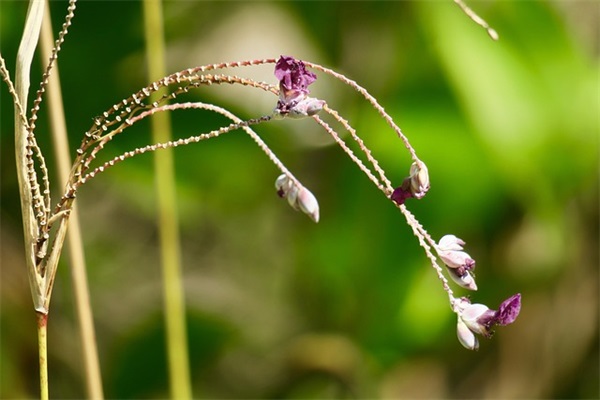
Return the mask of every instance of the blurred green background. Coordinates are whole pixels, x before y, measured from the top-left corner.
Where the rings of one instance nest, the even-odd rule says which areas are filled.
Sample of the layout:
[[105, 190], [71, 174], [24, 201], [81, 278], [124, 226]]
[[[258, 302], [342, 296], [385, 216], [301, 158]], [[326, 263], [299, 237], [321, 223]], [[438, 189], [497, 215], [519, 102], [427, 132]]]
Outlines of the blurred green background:
[[[278, 121], [256, 129], [289, 168], [320, 199], [321, 221], [316, 225], [276, 197], [273, 184], [278, 172], [242, 131], [175, 150], [192, 378], [196, 398], [599, 398], [598, 293], [598, 217], [599, 5], [592, 1], [509, 1], [473, 2], [469, 4], [499, 32], [500, 42], [494, 42], [450, 1], [293, 2], [171, 1], [164, 3], [169, 72], [215, 62], [290, 55], [336, 69], [367, 88], [396, 120], [429, 168], [432, 187], [425, 199], [406, 203], [436, 240], [449, 232], [467, 241], [467, 250], [477, 261], [478, 290], [471, 298], [492, 308], [514, 293], [523, 293], [523, 308], [516, 324], [500, 329], [492, 340], [482, 339], [479, 352], [465, 351], [456, 339], [455, 319], [439, 282], [401, 214], [313, 121]], [[164, 398], [168, 395], [152, 159], [148, 154], [122, 164], [85, 185], [78, 196], [105, 393], [107, 398]], [[137, 2], [81, 1], [58, 61], [72, 149], [76, 149], [94, 117], [146, 84], [141, 4]], [[0, 397], [9, 398], [38, 397], [38, 381], [35, 319], [26, 275], [14, 157], [12, 103], [5, 84], [1, 84], [1, 232]], [[49, 327], [50, 396], [57, 398], [80, 398], [86, 396], [68, 263], [61, 262], [52, 299]], [[397, 137], [359, 95], [321, 73], [311, 93], [324, 99], [352, 123], [397, 186], [408, 172], [410, 157]], [[269, 114], [277, 98], [258, 90], [212, 87], [195, 91], [191, 98], [223, 105], [245, 119]], [[0, 1], [0, 48], [14, 77], [14, 61], [26, 11], [26, 1]], [[223, 122], [210, 114], [180, 111], [173, 114], [174, 135], [184, 137], [208, 131]], [[148, 123], [139, 123], [109, 145], [106, 157], [149, 143]], [[37, 135], [56, 183], [46, 115], [42, 110]], [[272, 65], [234, 72], [275, 84]], [[50, 2], [56, 33], [62, 24], [67, 2]], [[39, 58], [33, 69], [33, 83], [41, 78]], [[61, 190], [54, 184], [54, 204]]]

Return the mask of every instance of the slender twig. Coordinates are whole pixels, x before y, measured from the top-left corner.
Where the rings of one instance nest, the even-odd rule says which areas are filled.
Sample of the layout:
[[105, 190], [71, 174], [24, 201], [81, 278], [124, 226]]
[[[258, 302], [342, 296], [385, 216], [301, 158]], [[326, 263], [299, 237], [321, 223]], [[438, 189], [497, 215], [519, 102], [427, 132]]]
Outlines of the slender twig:
[[492, 28], [489, 25], [485, 20], [480, 17], [461, 0], [453, 0], [469, 18], [474, 22], [486, 30], [491, 39], [496, 40], [500, 39], [498, 33]]
[[7, 85], [9, 92], [13, 98], [13, 102], [17, 112], [20, 120], [27, 130], [29, 126], [29, 123], [27, 119], [26, 114], [20, 101], [19, 97], [16, 92], [14, 85], [10, 77], [10, 74], [6, 66], [4, 58], [0, 55], [0, 74]]
[[[138, 148], [127, 152], [113, 158], [94, 169], [80, 178], [79, 182], [79, 186], [87, 182], [98, 174], [105, 171], [110, 168], [127, 159], [149, 152], [153, 152], [159, 149], [163, 149], [172, 148], [193, 143], [197, 143], [201, 141], [217, 137], [221, 135], [241, 128], [245, 126], [255, 125], [260, 123], [269, 121], [271, 118], [269, 115], [258, 118], [231, 124], [209, 132], [172, 141], [153, 144]], [[68, 194], [72, 192], [73, 188], [70, 188], [57, 207], [57, 213], [64, 209], [68, 208], [70, 203], [71, 198]], [[155, 109], [153, 113], [157, 111], [163, 111], [182, 107], [176, 107], [182, 104], [174, 104], [170, 106], [165, 106]], [[147, 115], [151, 115], [150, 111]]]
[[404, 204], [397, 206], [405, 217], [408, 225], [412, 228], [413, 233], [418, 240], [420, 245], [424, 250], [438, 278], [441, 282], [444, 290], [447, 294], [449, 298], [450, 305], [453, 310], [456, 300], [450, 287], [449, 283], [437, 261], [437, 257], [431, 252], [431, 247], [435, 248], [436, 244], [435, 242], [428, 233], [418, 221], [414, 215], [408, 210]]
[[411, 155], [411, 158], [415, 161], [419, 160], [414, 149], [410, 144], [408, 139], [401, 130], [398, 125], [394, 122], [392, 118], [370, 93], [364, 88], [354, 81], [341, 74], [320, 65], [305, 61], [303, 62], [310, 67], [330, 75], [348, 85], [361, 94], [376, 110], [400, 138]]
[[[108, 110], [104, 112], [102, 117], [96, 118], [93, 127], [86, 133], [86, 137], [77, 151], [78, 157], [75, 163], [75, 167], [72, 173], [71, 182], [75, 190], [79, 184], [76, 175], [82, 176], [86, 172], [97, 155], [110, 140], [130, 126], [137, 122], [136, 113], [144, 113], [161, 106], [165, 101], [174, 99], [180, 94], [188, 92], [191, 88], [197, 88], [202, 85], [223, 84], [239, 84], [245, 86], [259, 88], [277, 94], [277, 89], [271, 85], [235, 76], [225, 75], [208, 75], [185, 76], [182, 72], [169, 76], [174, 78], [164, 79], [153, 83], [148, 87], [144, 88], [130, 97], [114, 105]], [[170, 95], [164, 95], [150, 104], [144, 104], [142, 100], [146, 99], [151, 94], [168, 84], [185, 82], [185, 84], [176, 88]], [[110, 120], [104, 117], [124, 108], [120, 114], [116, 115], [114, 120]], [[108, 129], [118, 123], [116, 127], [112, 129]]]
[[51, 48], [50, 54], [48, 54], [48, 61], [40, 83], [40, 87], [37, 92], [36, 95], [31, 112], [29, 127], [29, 131], [32, 132], [35, 130], [35, 122], [37, 119], [37, 113], [39, 110], [48, 81], [52, 70], [58, 57], [58, 54], [64, 41], [64, 38], [68, 32], [68, 28], [70, 27], [72, 19], [73, 18], [77, 0], [69, 0], [66, 17], [61, 30], [55, 43]]
[[333, 129], [324, 121], [318, 116], [314, 115], [313, 118], [317, 123], [323, 127], [326, 131], [336, 142], [351, 159], [365, 174], [376, 186], [380, 190], [386, 195], [386, 188], [374, 175], [354, 153], [347, 145], [339, 136], [335, 130]]
[[365, 155], [367, 159], [371, 164], [373, 168], [378, 174], [387, 192], [386, 195], [388, 196], [392, 193], [393, 189], [391, 183], [385, 174], [384, 170], [380, 166], [378, 161], [373, 157], [370, 149], [365, 145], [363, 140], [358, 136], [355, 129], [351, 126], [347, 120], [340, 116], [336, 110], [332, 109], [326, 104], [323, 109], [326, 112], [334, 117], [337, 121], [341, 123], [344, 128], [349, 132], [352, 138], [358, 145], [360, 149]]

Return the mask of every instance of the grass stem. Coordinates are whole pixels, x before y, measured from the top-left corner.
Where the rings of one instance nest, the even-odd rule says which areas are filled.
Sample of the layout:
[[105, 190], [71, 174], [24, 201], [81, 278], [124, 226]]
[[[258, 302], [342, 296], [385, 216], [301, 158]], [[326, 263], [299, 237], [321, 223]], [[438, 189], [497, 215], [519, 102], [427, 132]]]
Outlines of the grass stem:
[[[76, 311], [78, 316], [79, 330], [82, 347], [87, 393], [88, 398], [97, 400], [104, 398], [103, 393], [100, 369], [87, 279], [85, 259], [78, 215], [75, 208], [71, 211], [67, 238]], [[58, 170], [59, 180], [61, 187], [65, 187], [69, 178], [71, 163], [65, 117], [58, 70], [59, 65], [55, 64], [53, 73], [49, 78], [47, 91], [50, 123]], [[49, 59], [54, 45], [51, 23], [50, 9], [47, 7], [42, 26], [41, 37], [41, 50], [44, 59]]]
[[[155, 171], [155, 183], [158, 205], [158, 228], [159, 228], [165, 311], [166, 334], [171, 398], [184, 400], [192, 398], [187, 342], [184, 291], [182, 280], [178, 216], [175, 189], [174, 166], [172, 148], [154, 153]], [[147, 53], [147, 62], [150, 82], [165, 76], [165, 56], [161, 0], [144, 0], [143, 4]], [[151, 123], [153, 142], [158, 143], [171, 141], [171, 122], [169, 113], [159, 113], [152, 116]], [[164, 92], [156, 91], [150, 98], [151, 102], [160, 99]]]
[[36, 312], [37, 323], [38, 341], [39, 365], [40, 387], [40, 396], [41, 400], [49, 400], [48, 370], [47, 355], [47, 325], [48, 315], [40, 312]]

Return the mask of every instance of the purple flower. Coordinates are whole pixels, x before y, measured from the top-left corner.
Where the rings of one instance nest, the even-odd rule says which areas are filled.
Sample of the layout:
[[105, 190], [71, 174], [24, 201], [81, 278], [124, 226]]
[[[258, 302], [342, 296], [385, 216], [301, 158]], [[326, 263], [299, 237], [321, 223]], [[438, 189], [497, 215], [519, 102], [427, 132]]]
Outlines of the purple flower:
[[414, 197], [410, 189], [410, 182], [407, 177], [403, 182], [403, 184], [395, 189], [394, 190], [390, 198], [393, 201], [399, 205], [405, 204], [406, 199]]
[[496, 319], [498, 325], [504, 326], [513, 323], [519, 315], [521, 306], [521, 294], [516, 294], [501, 303], [497, 312]]
[[301, 61], [288, 56], [281, 56], [277, 62], [275, 68], [275, 76], [280, 81], [279, 86], [280, 91], [275, 113], [281, 116], [288, 116], [297, 118], [315, 115], [324, 107], [325, 101], [308, 97], [308, 86], [314, 82], [317, 78], [314, 73], [306, 70], [305, 64]]
[[284, 92], [291, 92], [307, 94], [309, 93], [307, 87], [317, 79], [315, 74], [306, 70], [305, 64], [301, 61], [288, 56], [280, 56], [280, 57], [275, 66], [275, 76], [280, 82], [280, 89]]
[[458, 338], [462, 345], [468, 349], [477, 350], [479, 346], [478, 340], [475, 333], [490, 339], [494, 332], [493, 329], [496, 325], [504, 326], [513, 323], [516, 319], [520, 311], [521, 305], [521, 294], [516, 294], [503, 302], [499, 307], [498, 311], [492, 310], [482, 304], [471, 304], [467, 298], [460, 298], [456, 304], [458, 317], [457, 332]]

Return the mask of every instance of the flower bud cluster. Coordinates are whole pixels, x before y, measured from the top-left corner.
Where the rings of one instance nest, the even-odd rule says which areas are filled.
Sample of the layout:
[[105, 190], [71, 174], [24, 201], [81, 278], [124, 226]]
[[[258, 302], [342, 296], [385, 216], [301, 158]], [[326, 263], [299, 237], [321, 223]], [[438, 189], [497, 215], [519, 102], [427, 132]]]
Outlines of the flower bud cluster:
[[413, 198], [420, 199], [424, 197], [430, 187], [428, 171], [427, 166], [422, 161], [418, 160], [411, 164], [409, 176], [405, 178], [401, 186], [397, 187], [391, 195], [391, 199], [396, 203], [400, 205], [404, 203], [408, 198]]
[[287, 175], [283, 174], [276, 179], [275, 184], [276, 189], [279, 196], [288, 200], [289, 205], [295, 209], [301, 211], [310, 217], [315, 222], [319, 222], [319, 206], [316, 198], [308, 189], [291, 179]]
[[521, 294], [515, 294], [503, 302], [497, 311], [493, 310], [482, 304], [471, 304], [470, 300], [466, 298], [458, 299], [455, 305], [458, 317], [457, 331], [457, 335], [460, 342], [465, 348], [472, 350], [476, 350], [480, 347], [476, 334], [489, 338], [494, 334], [493, 328], [497, 325], [503, 326], [513, 323], [516, 319], [520, 311], [521, 305]]
[[438, 255], [446, 266], [451, 279], [461, 287], [471, 290], [478, 290], [472, 272], [475, 267], [475, 260], [467, 253], [463, 251], [464, 241], [453, 235], [446, 235], [440, 239], [436, 249]]
[[305, 64], [301, 61], [288, 56], [281, 56], [277, 62], [275, 68], [275, 76], [280, 81], [279, 86], [279, 99], [274, 110], [275, 115], [282, 117], [301, 118], [311, 116], [316, 114], [325, 106], [325, 101], [314, 98], [308, 96], [309, 91], [307, 87], [317, 79], [315, 74], [306, 70]]

